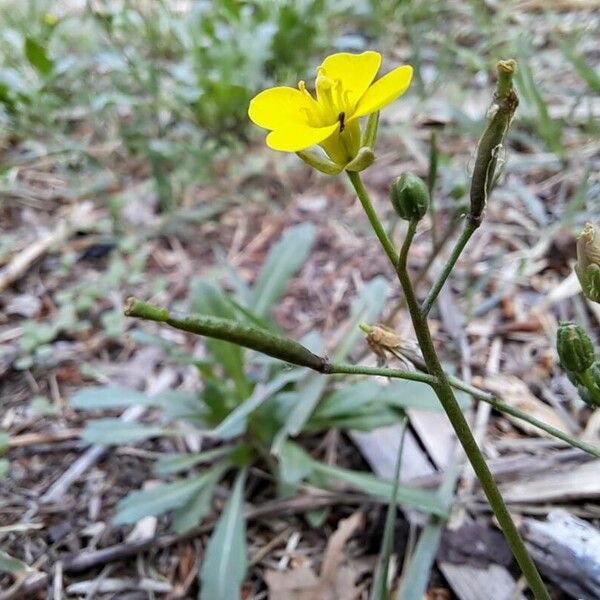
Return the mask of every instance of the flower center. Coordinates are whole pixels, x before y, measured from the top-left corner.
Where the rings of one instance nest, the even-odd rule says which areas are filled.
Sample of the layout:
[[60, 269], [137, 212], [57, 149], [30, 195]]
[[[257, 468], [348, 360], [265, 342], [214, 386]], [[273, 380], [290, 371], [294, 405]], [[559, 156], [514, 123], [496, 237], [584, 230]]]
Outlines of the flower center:
[[322, 118], [325, 122], [330, 124], [336, 121], [340, 122], [340, 132], [344, 131], [345, 123], [345, 119], [349, 112], [349, 91], [343, 89], [342, 82], [338, 79], [332, 79], [328, 77], [324, 69], [320, 67], [317, 73], [316, 83], [317, 101], [321, 109]]

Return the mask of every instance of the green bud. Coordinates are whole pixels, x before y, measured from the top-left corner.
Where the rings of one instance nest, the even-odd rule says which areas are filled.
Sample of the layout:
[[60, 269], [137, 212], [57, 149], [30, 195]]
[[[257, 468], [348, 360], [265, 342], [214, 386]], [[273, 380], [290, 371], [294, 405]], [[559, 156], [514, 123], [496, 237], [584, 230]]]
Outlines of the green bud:
[[426, 183], [419, 177], [411, 172], [407, 172], [396, 178], [392, 184], [390, 195], [392, 204], [396, 212], [400, 218], [410, 221], [417, 221], [423, 218], [428, 209], [429, 203], [429, 194]]
[[565, 322], [560, 325], [557, 336], [557, 349], [563, 368], [567, 371], [576, 374], [581, 374], [591, 367], [595, 360], [595, 352], [593, 344], [588, 335], [582, 327], [573, 323]]
[[600, 303], [600, 234], [592, 223], [587, 223], [578, 238], [577, 245], [577, 262], [575, 269], [577, 275], [584, 295], [591, 300]]

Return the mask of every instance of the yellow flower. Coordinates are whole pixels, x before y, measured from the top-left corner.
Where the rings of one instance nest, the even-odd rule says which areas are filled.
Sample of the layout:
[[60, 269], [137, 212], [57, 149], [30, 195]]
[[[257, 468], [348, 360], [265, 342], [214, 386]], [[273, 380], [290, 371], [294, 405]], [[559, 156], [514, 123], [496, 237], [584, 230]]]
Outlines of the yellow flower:
[[320, 145], [333, 162], [342, 168], [355, 159], [361, 147], [360, 118], [374, 113], [395, 100], [407, 90], [412, 77], [412, 66], [400, 66], [374, 81], [381, 64], [381, 55], [373, 51], [367, 51], [360, 54], [338, 53], [326, 58], [318, 69], [315, 83], [316, 100], [307, 89], [303, 80], [299, 82], [298, 89], [290, 87], [275, 87], [259, 93], [250, 103], [248, 114], [254, 123], [270, 131], [266, 139], [267, 146], [275, 150], [290, 152], [300, 152], [314, 145]]

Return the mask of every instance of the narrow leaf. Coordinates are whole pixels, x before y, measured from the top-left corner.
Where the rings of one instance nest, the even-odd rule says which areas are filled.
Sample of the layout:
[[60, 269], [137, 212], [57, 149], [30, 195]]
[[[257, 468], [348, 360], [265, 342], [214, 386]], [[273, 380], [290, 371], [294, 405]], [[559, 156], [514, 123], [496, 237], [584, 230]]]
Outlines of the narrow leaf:
[[[195, 313], [209, 315], [232, 320], [236, 320], [236, 313], [219, 288], [206, 279], [199, 278], [192, 280], [190, 291], [191, 310]], [[240, 394], [248, 390], [244, 369], [244, 349], [238, 345], [217, 339], [206, 338], [205, 342], [208, 349], [227, 374], [233, 379]]]
[[118, 408], [123, 408], [137, 404], [150, 404], [151, 400], [149, 396], [137, 390], [128, 388], [108, 387], [93, 387], [77, 391], [71, 398], [70, 403], [72, 408], [83, 410], [100, 410]]
[[174, 510], [172, 523], [175, 531], [180, 534], [190, 530], [198, 524], [210, 511], [215, 488], [218, 482], [224, 474], [223, 470], [217, 469], [212, 471], [205, 484], [199, 491], [191, 496], [186, 503]]
[[284, 372], [265, 385], [258, 385], [254, 390], [251, 396], [228, 415], [211, 434], [221, 439], [229, 439], [242, 433], [245, 428], [246, 418], [263, 403], [284, 387], [290, 382], [297, 381], [302, 374], [304, 370], [299, 369], [295, 369]]
[[279, 240], [273, 246], [269, 252], [261, 272], [252, 290], [250, 306], [259, 317], [266, 317], [282, 294], [292, 277], [305, 262], [315, 238], [315, 227], [309, 223], [304, 223], [288, 229]]
[[158, 485], [150, 489], [131, 492], [117, 504], [117, 513], [113, 520], [115, 524], [132, 524], [147, 516], [157, 516], [182, 506], [214, 478], [214, 472], [222, 474], [226, 468], [222, 465], [217, 465], [210, 470], [197, 477], [180, 480], [170, 483]]
[[199, 464], [210, 462], [216, 458], [220, 458], [231, 453], [237, 447], [221, 447], [197, 453], [179, 453], [167, 455], [160, 457], [153, 467], [153, 473], [160, 475], [165, 475], [179, 472], [190, 469]]
[[[354, 471], [314, 461], [314, 470], [333, 479], [344, 481], [354, 488], [371, 495], [388, 499], [391, 495], [393, 482], [379, 478], [371, 473]], [[397, 494], [397, 502], [432, 514], [445, 515], [446, 509], [436, 492], [400, 485]]]
[[425, 594], [430, 577], [430, 573], [437, 551], [441, 538], [445, 523], [445, 521], [435, 516], [431, 516], [421, 533], [416, 547], [406, 571], [402, 578], [400, 587], [396, 596], [396, 600], [420, 600], [425, 597]]
[[243, 497], [246, 471], [242, 470], [238, 475], [230, 498], [225, 507], [207, 547], [204, 561], [200, 572], [201, 588], [198, 596], [199, 600], [240, 600], [240, 590], [245, 574], [247, 566], [247, 553], [245, 523], [243, 512]]
[[95, 443], [104, 445], [130, 443], [153, 437], [172, 434], [172, 430], [157, 426], [146, 425], [141, 423], [128, 422], [117, 419], [107, 418], [94, 420], [88, 423], [82, 434], [82, 439], [90, 443]]

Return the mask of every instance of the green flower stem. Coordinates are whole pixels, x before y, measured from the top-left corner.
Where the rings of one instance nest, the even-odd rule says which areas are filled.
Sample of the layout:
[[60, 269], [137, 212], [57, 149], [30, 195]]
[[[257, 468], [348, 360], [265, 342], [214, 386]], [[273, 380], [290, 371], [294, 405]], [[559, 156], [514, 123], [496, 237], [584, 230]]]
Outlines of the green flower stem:
[[347, 171], [347, 174], [354, 188], [373, 229], [388, 257], [393, 265], [397, 265], [398, 257], [393, 244], [387, 235], [376, 213], [358, 172], [353, 172]]
[[453, 214], [451, 221], [441, 236], [436, 242], [426, 262], [417, 273], [414, 280], [415, 286], [421, 282], [426, 276], [431, 266], [440, 253], [445, 247], [448, 241], [454, 234], [460, 223], [460, 218]]
[[424, 316], [427, 315], [449, 276], [455, 266], [458, 259], [471, 237], [478, 227], [479, 221], [468, 220], [459, 239], [455, 245], [439, 276], [431, 288], [421, 308]]
[[[470, 462], [509, 545], [534, 595], [537, 600], [551, 600], [549, 595], [533, 561], [528, 552], [483, 456], [455, 397], [451, 386], [438, 358], [427, 322], [426, 316], [422, 313], [407, 271], [407, 256], [416, 225], [411, 223], [397, 262], [393, 262], [400, 283], [403, 290], [415, 332], [428, 372], [436, 378], [437, 382], [432, 386], [438, 397]], [[368, 195], [361, 183], [355, 187], [363, 206], [371, 206], [371, 213], [367, 212], [370, 222], [377, 222], [373, 227], [391, 261], [395, 256], [395, 251], [368, 199], [360, 198]], [[387, 249], [392, 246], [392, 253]]]
[[417, 371], [410, 371], [391, 369], [384, 367], [372, 367], [360, 365], [340, 364], [332, 363], [329, 367], [327, 374], [342, 374], [359, 375], [378, 376], [415, 381], [421, 382], [432, 386], [437, 382], [434, 376]]
[[591, 444], [589, 444], [554, 427], [545, 423], [530, 415], [518, 409], [511, 406], [492, 394], [479, 389], [455, 377], [449, 376], [448, 378], [449, 382], [452, 387], [466, 392], [479, 400], [487, 403], [499, 411], [510, 415], [546, 432], [552, 436], [565, 442], [571, 446], [578, 448], [593, 456], [600, 458], [600, 448]]
[[[600, 448], [585, 442], [537, 419], [525, 412], [511, 406], [492, 394], [467, 383], [456, 377], [447, 375], [448, 381], [453, 388], [465, 392], [479, 400], [487, 403], [497, 410], [526, 422], [560, 440], [593, 456], [600, 458]], [[384, 367], [370, 367], [361, 365], [331, 364], [329, 374], [344, 374], [365, 375], [404, 379], [422, 382], [432, 386], [437, 382], [436, 378], [428, 374], [402, 370], [397, 370]], [[403, 355], [412, 362], [418, 369], [427, 370], [424, 362], [415, 355], [407, 353]]]

